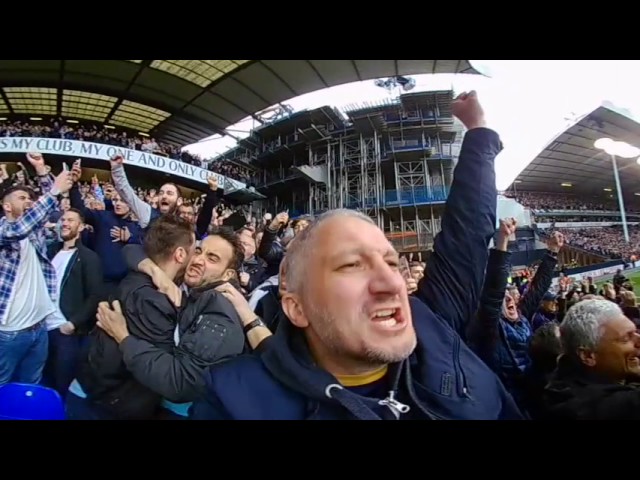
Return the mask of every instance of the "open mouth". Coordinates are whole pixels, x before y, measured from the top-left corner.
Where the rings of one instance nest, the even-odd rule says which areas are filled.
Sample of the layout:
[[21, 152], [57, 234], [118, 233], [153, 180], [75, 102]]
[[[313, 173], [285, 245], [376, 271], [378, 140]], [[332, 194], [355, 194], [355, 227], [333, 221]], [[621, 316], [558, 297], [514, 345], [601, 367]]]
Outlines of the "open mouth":
[[634, 367], [640, 367], [640, 358], [636, 356], [633, 357], [628, 360], [628, 362], [629, 366]]
[[508, 314], [514, 315], [518, 312], [514, 303], [511, 303], [507, 305], [507, 309], [506, 309]]
[[402, 316], [400, 308], [388, 308], [386, 309], [382, 309], [375, 311], [371, 318], [371, 320], [378, 329], [388, 331], [394, 331], [402, 328], [406, 325], [406, 321]]
[[186, 274], [192, 277], [197, 277], [202, 275], [202, 271], [200, 268], [192, 266], [187, 269]]

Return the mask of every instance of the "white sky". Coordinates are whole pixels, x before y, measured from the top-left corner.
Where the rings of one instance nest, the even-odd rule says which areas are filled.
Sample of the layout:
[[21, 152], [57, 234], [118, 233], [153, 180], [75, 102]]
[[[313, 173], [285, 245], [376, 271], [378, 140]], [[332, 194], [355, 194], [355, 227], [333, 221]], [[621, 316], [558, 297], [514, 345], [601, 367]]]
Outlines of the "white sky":
[[[637, 83], [640, 76], [640, 61], [520, 61], [472, 60], [473, 64], [490, 74], [491, 78], [469, 75], [414, 75], [417, 84], [414, 91], [420, 91], [452, 88], [457, 92], [473, 89], [477, 91], [485, 111], [489, 125], [501, 135], [505, 148], [497, 160], [497, 189], [505, 189], [537, 154], [556, 136], [573, 123], [576, 115], [581, 116], [593, 110], [606, 100], [618, 107], [628, 109], [636, 119], [640, 118], [640, 90]], [[351, 104], [390, 98], [398, 93], [390, 94], [373, 84], [373, 79], [318, 91], [285, 101], [297, 111], [328, 105], [341, 109]], [[201, 142], [185, 147], [189, 151], [209, 158], [226, 151], [237, 143], [232, 138], [215, 136], [215, 140]], [[258, 125], [251, 118], [229, 127], [228, 132], [244, 138], [250, 129]]]

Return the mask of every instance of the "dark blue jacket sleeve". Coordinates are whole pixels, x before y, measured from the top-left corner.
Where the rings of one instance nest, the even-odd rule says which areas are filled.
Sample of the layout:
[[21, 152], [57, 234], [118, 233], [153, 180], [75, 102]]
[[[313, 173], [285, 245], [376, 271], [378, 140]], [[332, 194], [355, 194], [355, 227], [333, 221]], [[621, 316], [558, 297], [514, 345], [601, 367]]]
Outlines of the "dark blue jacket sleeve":
[[547, 253], [543, 258], [529, 287], [520, 301], [519, 309], [521, 314], [530, 321], [538, 309], [544, 295], [549, 289], [552, 283], [553, 275], [557, 262], [557, 258]]
[[479, 307], [477, 315], [472, 318], [467, 331], [467, 338], [470, 348], [491, 368], [495, 371], [494, 355], [499, 339], [499, 324], [505, 293], [505, 288], [508, 280], [510, 265], [510, 253], [492, 249], [490, 253]]
[[484, 128], [477, 128], [466, 132], [441, 224], [441, 231], [435, 238], [433, 252], [428, 261], [425, 277], [420, 282], [417, 296], [454, 328], [459, 335], [464, 336], [466, 326], [476, 312], [488, 258], [488, 247], [496, 228], [497, 191], [496, 187], [494, 161], [502, 146], [497, 132]]
[[201, 238], [207, 234], [213, 215], [213, 211], [218, 203], [218, 191], [209, 189], [206, 194], [204, 203], [196, 221], [196, 229], [197, 235]]
[[208, 370], [205, 374], [207, 380], [206, 382], [208, 387], [206, 392], [203, 397], [193, 402], [193, 403], [189, 411], [189, 420], [232, 420], [230, 415], [211, 389], [209, 380], [210, 372]]

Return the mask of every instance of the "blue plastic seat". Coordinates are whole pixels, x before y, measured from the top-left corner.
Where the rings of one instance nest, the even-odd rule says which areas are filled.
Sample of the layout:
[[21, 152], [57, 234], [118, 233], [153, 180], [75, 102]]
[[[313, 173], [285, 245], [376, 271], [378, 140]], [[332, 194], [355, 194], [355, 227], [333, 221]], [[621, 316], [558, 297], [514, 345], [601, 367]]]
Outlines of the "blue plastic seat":
[[0, 386], [0, 420], [64, 420], [65, 416], [64, 403], [58, 392], [52, 389], [38, 385], [11, 383]]

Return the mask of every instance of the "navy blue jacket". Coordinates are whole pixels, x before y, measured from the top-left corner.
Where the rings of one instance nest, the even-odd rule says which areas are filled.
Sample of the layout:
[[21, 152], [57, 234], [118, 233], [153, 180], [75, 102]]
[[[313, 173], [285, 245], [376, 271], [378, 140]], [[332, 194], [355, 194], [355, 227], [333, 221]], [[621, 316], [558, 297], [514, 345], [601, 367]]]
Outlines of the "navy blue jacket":
[[342, 387], [331, 374], [314, 365], [302, 332], [287, 321], [283, 321], [260, 355], [242, 356], [208, 371], [206, 398], [194, 403], [190, 415], [195, 419], [521, 419], [521, 413], [497, 377], [461, 340], [460, 333], [476, 310], [488, 256], [488, 245], [495, 231], [497, 194], [495, 184], [494, 159], [502, 147], [496, 132], [482, 128], [469, 131], [465, 137], [442, 224], [442, 232], [437, 236], [424, 279], [420, 282], [418, 296], [409, 298], [418, 345], [407, 359], [389, 366], [386, 389], [373, 398]]
[[83, 214], [87, 223], [94, 227], [93, 249], [98, 255], [102, 263], [104, 278], [107, 281], [117, 282], [123, 279], [129, 272], [122, 253], [122, 248], [126, 245], [121, 242], [113, 242], [110, 233], [111, 228], [116, 227], [122, 228], [127, 227], [131, 235], [129, 243], [141, 243], [142, 231], [137, 222], [125, 219], [116, 215], [114, 211], [104, 210], [93, 210], [85, 207], [78, 189], [75, 185], [70, 191], [70, 202], [72, 207], [80, 210]]

